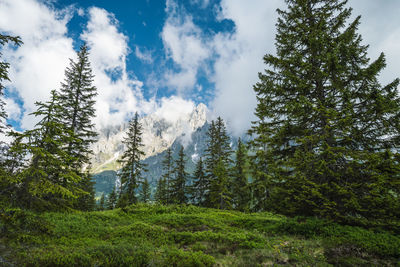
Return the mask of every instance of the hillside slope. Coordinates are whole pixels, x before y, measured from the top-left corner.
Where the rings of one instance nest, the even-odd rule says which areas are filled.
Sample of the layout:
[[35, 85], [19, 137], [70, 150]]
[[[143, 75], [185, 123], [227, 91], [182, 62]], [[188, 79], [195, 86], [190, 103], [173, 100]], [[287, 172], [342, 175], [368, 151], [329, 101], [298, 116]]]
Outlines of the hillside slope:
[[302, 218], [292, 219], [268, 213], [259, 213], [249, 214], [232, 211], [225, 211], [187, 206], [137, 205], [111, 211], [58, 213], [50, 212], [38, 215], [17, 210], [9, 210], [0, 212], [3, 223], [9, 221], [10, 225], [0, 224], [2, 232], [0, 236], [0, 266], [273, 266], [293, 265], [300, 266], [329, 266], [333, 265], [352, 266], [396, 266], [400, 259], [400, 235], [382, 231], [372, 231], [357, 227], [343, 226], [312, 218]]

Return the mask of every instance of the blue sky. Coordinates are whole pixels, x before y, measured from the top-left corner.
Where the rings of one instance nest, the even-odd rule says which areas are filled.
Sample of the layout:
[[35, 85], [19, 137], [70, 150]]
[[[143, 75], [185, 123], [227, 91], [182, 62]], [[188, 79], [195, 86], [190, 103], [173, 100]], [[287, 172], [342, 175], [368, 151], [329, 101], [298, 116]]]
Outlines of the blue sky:
[[[6, 98], [9, 121], [16, 129], [30, 129], [36, 120], [27, 114], [35, 110], [35, 101], [43, 101], [48, 98], [50, 90], [59, 88], [69, 58], [74, 58], [75, 52], [84, 41], [89, 45], [92, 65], [98, 90], [96, 125], [100, 128], [110, 125], [118, 125], [130, 118], [135, 111], [145, 115], [162, 109], [164, 113], [179, 114], [188, 114], [200, 101], [208, 106], [210, 118], [220, 115], [228, 122], [230, 131], [235, 134], [243, 134], [250, 126], [250, 121], [255, 119], [253, 114], [256, 102], [252, 87], [258, 80], [257, 73], [264, 70], [262, 58], [265, 53], [274, 53], [274, 41], [276, 17], [275, 9], [284, 7], [284, 0], [138, 0], [132, 1], [115, 0], [0, 0], [0, 32], [21, 36], [25, 44], [19, 48], [3, 47], [4, 59], [11, 63], [10, 74], [12, 81], [6, 88]], [[350, 0], [348, 4], [354, 8], [353, 15], [363, 15], [360, 30], [366, 43], [370, 45], [370, 55], [373, 59], [383, 51], [387, 56], [388, 67], [382, 75], [382, 81], [387, 82], [400, 75], [400, 51], [398, 47], [400, 40], [400, 1], [388, 0], [384, 2], [373, 0]]]

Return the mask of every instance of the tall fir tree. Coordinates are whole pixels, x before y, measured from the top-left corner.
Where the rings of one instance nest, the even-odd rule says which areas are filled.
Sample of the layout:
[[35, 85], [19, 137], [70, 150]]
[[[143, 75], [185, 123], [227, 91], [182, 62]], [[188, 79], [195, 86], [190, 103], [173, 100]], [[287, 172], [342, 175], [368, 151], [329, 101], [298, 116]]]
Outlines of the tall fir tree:
[[146, 171], [145, 166], [141, 161], [145, 154], [142, 149], [143, 145], [142, 140], [142, 126], [139, 120], [139, 116], [136, 112], [134, 118], [129, 122], [129, 126], [127, 134], [123, 141], [126, 150], [124, 152], [121, 159], [118, 162], [122, 164], [122, 168], [118, 174], [121, 180], [121, 195], [119, 199], [119, 206], [124, 206], [137, 203], [136, 192], [139, 186], [143, 181], [143, 172]]
[[105, 210], [105, 197], [104, 192], [101, 196], [98, 207], [98, 210], [102, 211]]
[[164, 204], [162, 205], [168, 204], [168, 190], [166, 180], [164, 177], [160, 177], [159, 181], [158, 179], [155, 195], [155, 201], [160, 204]]
[[200, 158], [196, 165], [195, 171], [192, 178], [193, 182], [192, 186], [190, 187], [191, 195], [191, 202], [196, 205], [203, 206], [205, 201], [206, 191], [208, 187], [207, 179], [202, 158]]
[[93, 80], [94, 76], [90, 65], [88, 47], [84, 43], [78, 52], [76, 61], [70, 59], [70, 65], [66, 68], [65, 75], [65, 79], [61, 86], [59, 94], [59, 100], [62, 106], [61, 121], [71, 134], [71, 141], [65, 147], [66, 151], [71, 155], [74, 160], [68, 163], [81, 177], [80, 185], [85, 192], [76, 203], [77, 208], [83, 207], [87, 208], [92, 207], [94, 202], [93, 193], [93, 182], [92, 184], [90, 173], [83, 169], [88, 168], [90, 161], [90, 155], [93, 153], [89, 146], [96, 141], [97, 134], [92, 120], [95, 116], [95, 98], [97, 95], [97, 89], [93, 84]]
[[150, 201], [151, 197], [150, 185], [146, 177], [143, 182], [141, 186], [140, 197], [141, 202], [148, 203]]
[[112, 191], [109, 195], [107, 201], [107, 203], [106, 208], [110, 210], [113, 210], [116, 206], [116, 204], [118, 200], [117, 196], [116, 187], [114, 186]]
[[239, 137], [238, 143], [238, 147], [236, 153], [236, 157], [233, 168], [232, 175], [232, 197], [233, 195], [232, 201], [234, 208], [241, 211], [245, 211], [249, 209], [250, 199], [250, 189], [246, 173], [247, 153], [245, 146]]
[[[5, 109], [5, 103], [3, 99], [4, 94], [4, 90], [5, 88], [3, 82], [6, 81], [10, 81], [10, 79], [8, 75], [9, 63], [1, 61], [0, 62], [0, 134], [3, 133], [7, 125], [6, 121], [7, 117], [7, 115]], [[0, 34], [0, 48], [10, 42], [17, 46], [21, 45], [22, 43], [20, 37], [16, 37], [5, 35]], [[2, 55], [0, 51], [0, 60]]]
[[[207, 179], [207, 189], [205, 192], [205, 197], [204, 206], [213, 207], [221, 206], [215, 202], [216, 198], [215, 196], [220, 193], [214, 190], [221, 190], [221, 186], [224, 186], [223, 191], [229, 191], [229, 187], [231, 186], [229, 179], [225, 179], [225, 175], [229, 178], [229, 173], [230, 165], [232, 162], [231, 156], [232, 152], [230, 145], [230, 139], [227, 133], [225, 124], [220, 116], [216, 121], [212, 121], [207, 133], [208, 139], [205, 156], [205, 163]], [[223, 180], [216, 181], [220, 179]]]
[[20, 205], [32, 209], [59, 209], [72, 207], [73, 201], [83, 191], [76, 185], [80, 180], [79, 176], [75, 171], [68, 163], [74, 160], [63, 148], [65, 144], [75, 140], [70, 135], [69, 129], [64, 128], [63, 124], [59, 122], [58, 115], [61, 109], [58, 103], [58, 97], [54, 90], [51, 94], [51, 100], [45, 103], [37, 102], [38, 110], [32, 114], [42, 118], [36, 125], [35, 129], [27, 131], [21, 134], [15, 133], [16, 137], [23, 141], [17, 143], [13, 148], [16, 153], [24, 153], [25, 150], [31, 157], [29, 164], [20, 174], [21, 184], [19, 192], [19, 197]]
[[400, 100], [397, 90], [399, 79], [383, 87], [378, 81], [378, 75], [386, 65], [383, 53], [374, 61], [370, 63], [367, 53], [368, 46], [362, 44], [362, 38], [357, 32], [361, 17], [356, 18], [349, 24], [345, 24], [351, 15], [351, 8], [346, 7], [347, 1], [339, 0], [286, 0], [288, 10], [278, 10], [279, 17], [277, 25], [276, 46], [276, 55], [267, 54], [263, 57], [265, 62], [269, 67], [264, 74], [259, 74], [260, 81], [254, 86], [258, 102], [255, 114], [258, 118], [250, 132], [255, 136], [252, 145], [256, 154], [254, 158], [255, 164], [264, 169], [255, 176], [259, 188], [268, 187], [263, 193], [265, 198], [263, 210], [267, 208], [290, 215], [316, 215], [341, 220], [371, 219], [386, 219], [400, 216], [400, 197], [398, 152], [400, 143], [399, 133], [400, 125]]
[[185, 169], [186, 162], [184, 150], [183, 146], [181, 146], [179, 152], [178, 157], [176, 160], [175, 167], [174, 171], [175, 175], [174, 179], [172, 180], [170, 188], [171, 188], [170, 193], [171, 202], [174, 203], [179, 204], [183, 204], [187, 203], [187, 184], [186, 186], [187, 181], [187, 177], [188, 175]]
[[210, 188], [209, 202], [211, 207], [219, 209], [232, 209], [232, 194], [230, 191], [230, 181], [229, 172], [227, 168], [227, 163], [226, 165], [221, 158], [213, 170], [213, 175], [215, 178], [211, 181]]
[[161, 186], [164, 186], [163, 182], [164, 184], [165, 182], [165, 187], [166, 191], [162, 191], [164, 195], [165, 199], [165, 204], [171, 204], [172, 202], [171, 196], [172, 190], [172, 184], [174, 168], [173, 161], [172, 152], [171, 148], [167, 148], [165, 156], [162, 162], [162, 168], [163, 172], [162, 176], [159, 180], [163, 179]]

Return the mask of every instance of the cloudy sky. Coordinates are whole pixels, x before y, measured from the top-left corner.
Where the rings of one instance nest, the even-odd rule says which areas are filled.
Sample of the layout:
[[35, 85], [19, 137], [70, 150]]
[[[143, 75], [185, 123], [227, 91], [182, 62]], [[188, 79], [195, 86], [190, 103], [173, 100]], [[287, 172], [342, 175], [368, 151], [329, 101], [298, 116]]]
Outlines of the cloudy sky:
[[[9, 122], [17, 129], [30, 129], [36, 121], [28, 114], [35, 110], [35, 101], [48, 100], [50, 90], [59, 88], [70, 58], [74, 59], [76, 50], [85, 41], [90, 49], [90, 58], [98, 91], [96, 124], [98, 128], [127, 121], [136, 110], [143, 115], [161, 110], [168, 115], [189, 112], [199, 102], [205, 103], [209, 108], [211, 117], [220, 115], [228, 122], [230, 131], [236, 135], [244, 133], [250, 126], [256, 102], [252, 87], [258, 79], [256, 74], [264, 69], [262, 58], [265, 53], [274, 53], [274, 41], [276, 17], [276, 8], [284, 8], [284, 0], [131, 0], [0, 0], [0, 33], [21, 36], [24, 43], [20, 48], [2, 47], [3, 58], [11, 64], [10, 72], [11, 84], [7, 84], [6, 99]], [[381, 76], [381, 82], [388, 82], [400, 75], [400, 0], [349, 0], [349, 6], [354, 7], [353, 14], [362, 16], [360, 31], [366, 44], [370, 44], [369, 56], [374, 59], [381, 52], [386, 53], [388, 66]]]

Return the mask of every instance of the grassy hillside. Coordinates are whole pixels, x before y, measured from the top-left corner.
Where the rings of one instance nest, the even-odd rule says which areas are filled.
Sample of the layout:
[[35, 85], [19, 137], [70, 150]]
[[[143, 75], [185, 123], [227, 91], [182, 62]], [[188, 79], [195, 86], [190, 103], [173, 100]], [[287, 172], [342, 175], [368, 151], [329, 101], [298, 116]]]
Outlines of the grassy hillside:
[[224, 211], [187, 206], [138, 205], [112, 211], [96, 212], [45, 213], [38, 215], [17, 210], [7, 210], [0, 213], [2, 219], [0, 241], [0, 266], [188, 266], [269, 266], [273, 265], [320, 266], [338, 265], [357, 266], [373, 265], [382, 266], [398, 266], [400, 262], [400, 235], [383, 231], [374, 231], [356, 227], [343, 226], [311, 218], [288, 218], [268, 213], [247, 214], [233, 211]]

